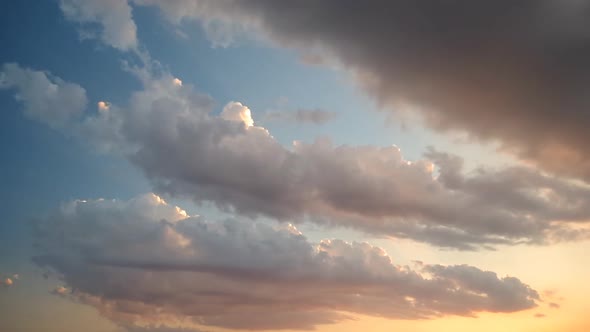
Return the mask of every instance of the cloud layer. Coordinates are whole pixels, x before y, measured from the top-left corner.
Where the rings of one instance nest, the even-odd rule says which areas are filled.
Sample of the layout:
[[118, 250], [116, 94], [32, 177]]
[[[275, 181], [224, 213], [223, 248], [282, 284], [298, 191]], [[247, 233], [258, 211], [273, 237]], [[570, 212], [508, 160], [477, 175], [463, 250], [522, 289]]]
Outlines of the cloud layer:
[[454, 1], [450, 3], [433, 0], [405, 1], [299, 1], [287, 4], [271, 0], [239, 1], [185, 1], [135, 0], [134, 4], [158, 6], [170, 20], [197, 19], [207, 24], [212, 21], [231, 26], [239, 25], [280, 45], [301, 51], [304, 56], [323, 57], [320, 62], [329, 62], [334, 59], [354, 75], [367, 92], [399, 114], [409, 104], [423, 116], [427, 124], [438, 130], [466, 130], [474, 137], [485, 140], [499, 140], [503, 149], [540, 166], [546, 170], [590, 180], [590, 151], [589, 147], [590, 105], [588, 98], [590, 41], [588, 18], [590, 3], [586, 1], [519, 1], [501, 0], [482, 4], [467, 0]]
[[363, 314], [391, 318], [414, 319], [432, 318], [444, 315], [473, 315], [479, 311], [510, 312], [533, 308], [539, 299], [538, 293], [514, 277], [498, 277], [495, 273], [464, 265], [450, 266], [420, 264], [413, 268], [395, 265], [383, 250], [366, 243], [349, 243], [335, 239], [312, 243], [291, 225], [279, 228], [259, 223], [233, 221], [209, 222], [200, 217], [190, 217], [180, 208], [169, 205], [156, 195], [148, 194], [128, 201], [100, 200], [71, 202], [36, 224], [36, 247], [40, 255], [33, 259], [38, 265], [56, 270], [69, 288], [59, 287], [54, 294], [94, 306], [104, 315], [121, 325], [129, 327], [144, 326], [176, 327], [180, 326], [209, 325], [241, 329], [310, 329], [319, 324], [326, 324], [348, 319], [349, 314]]
[[[381, 236], [408, 238], [440, 246], [464, 249], [474, 249], [502, 244], [537, 243], [584, 238], [588, 235], [586, 223], [590, 218], [590, 187], [543, 174], [533, 168], [515, 167], [497, 170], [481, 168], [466, 174], [462, 168], [462, 160], [458, 157], [434, 150], [427, 152], [424, 160], [412, 162], [405, 160], [397, 146], [335, 146], [328, 140], [318, 140], [312, 143], [295, 142], [291, 147], [285, 148], [264, 128], [254, 125], [250, 110], [239, 102], [228, 103], [219, 115], [214, 115], [212, 98], [193, 90], [193, 86], [175, 84], [175, 78], [168, 74], [155, 78], [147, 74], [143, 76], [144, 89], [133, 93], [126, 106], [112, 105], [69, 125], [67, 132], [101, 149], [123, 155], [140, 168], [151, 181], [158, 192], [190, 198], [198, 202], [211, 201], [222, 207], [249, 217], [265, 216], [284, 221], [297, 222], [308, 219], [318, 223], [350, 227]], [[37, 98], [45, 95], [31, 94], [21, 100], [26, 105], [41, 105]], [[27, 111], [44, 115], [38, 119], [51, 123], [52, 119], [42, 108]], [[29, 89], [28, 85], [15, 86], [18, 94]], [[20, 68], [18, 72], [34, 72]]]

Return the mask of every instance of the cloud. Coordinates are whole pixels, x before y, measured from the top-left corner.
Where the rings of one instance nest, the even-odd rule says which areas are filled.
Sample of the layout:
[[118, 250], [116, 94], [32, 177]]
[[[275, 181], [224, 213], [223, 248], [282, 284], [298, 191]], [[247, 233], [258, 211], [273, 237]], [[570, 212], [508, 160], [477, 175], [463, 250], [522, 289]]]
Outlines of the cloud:
[[298, 109], [294, 111], [275, 111], [267, 113], [264, 117], [264, 120], [275, 121], [284, 121], [288, 122], [299, 123], [324, 124], [332, 120], [336, 117], [336, 113], [323, 110], [319, 109]]
[[513, 312], [535, 307], [539, 297], [538, 293], [514, 277], [498, 277], [495, 273], [464, 265], [448, 266], [423, 264], [416, 270], [394, 264], [385, 251], [367, 243], [350, 243], [336, 239], [312, 243], [293, 227], [275, 227], [266, 224], [228, 220], [215, 222], [189, 216], [180, 208], [169, 205], [153, 193], [126, 201], [108, 200], [71, 201], [35, 225], [35, 242], [40, 254], [33, 259], [41, 267], [54, 269], [68, 286], [58, 288], [54, 293], [95, 307], [104, 315], [123, 326], [132, 327], [158, 326], [162, 329], [203, 325], [255, 330], [306, 329], [347, 319], [350, 314], [363, 314], [398, 319], [422, 319], [450, 315], [474, 315], [478, 312]]
[[108, 111], [110, 107], [110, 103], [104, 101], [100, 101], [97, 103], [97, 107], [99, 112], [103, 112]]
[[247, 1], [182, 1], [136, 0], [135, 4], [158, 6], [171, 20], [196, 19], [206, 23], [211, 21], [234, 26], [238, 24], [279, 45], [298, 50], [304, 55], [309, 53], [320, 54], [323, 62], [337, 62], [352, 73], [366, 92], [398, 114], [403, 113], [403, 105], [413, 105], [412, 110], [419, 112], [429, 126], [441, 131], [455, 130], [466, 131], [474, 138], [501, 142], [502, 149], [549, 171], [590, 180], [589, 116], [588, 83], [590, 71], [587, 59], [590, 55], [588, 12], [590, 3], [583, 1], [527, 1], [516, 3], [510, 0], [493, 1], [483, 5], [469, 0], [455, 1], [451, 4], [434, 0], [404, 1], [299, 1], [286, 5], [281, 2], [265, 0]]
[[[300, 221], [310, 217], [315, 222], [344, 225], [381, 235], [410, 238], [441, 246], [472, 249], [485, 245], [543, 242], [552, 237], [556, 239], [585, 238], [584, 222], [590, 219], [590, 189], [585, 186], [567, 182], [526, 167], [515, 167], [499, 170], [480, 169], [469, 175], [464, 174], [461, 158], [431, 150], [423, 159], [412, 163], [405, 160], [398, 147], [352, 146], [334, 146], [328, 139], [309, 143], [296, 142], [289, 148], [284, 147], [265, 129], [254, 125], [250, 110], [239, 102], [229, 102], [218, 116], [214, 115], [210, 98], [193, 90], [189, 84], [181, 87], [170, 84], [170, 76], [146, 80], [144, 90], [134, 93], [126, 107], [120, 107], [105, 117], [99, 117], [86, 122], [79, 130], [92, 139], [92, 132], [100, 133], [99, 142], [116, 139], [111, 145], [118, 148], [151, 179], [157, 191], [191, 198], [199, 202], [210, 201], [236, 212], [253, 217], [263, 215], [282, 220]], [[568, 227], [569, 221], [583, 226], [580, 230]], [[441, 169], [438, 177], [433, 173], [434, 165]]]
[[0, 280], [0, 285], [2, 285], [6, 287], [9, 287], [13, 285], [14, 283], [14, 281], [10, 278], [7, 277], [2, 280]]
[[64, 127], [73, 120], [80, 116], [86, 107], [87, 103], [86, 91], [79, 85], [67, 82], [44, 71], [37, 71], [30, 69], [21, 67], [17, 64], [11, 63], [3, 64], [0, 74], [0, 90], [5, 89], [10, 89], [15, 91], [15, 99], [24, 105], [24, 114], [30, 118], [45, 123], [55, 129]]
[[63, 286], [59, 286], [55, 288], [49, 293], [62, 297], [66, 297], [68, 293], [70, 290]]
[[394, 146], [336, 146], [324, 138], [311, 143], [296, 142], [290, 147], [282, 146], [265, 128], [255, 125], [249, 108], [238, 102], [229, 102], [218, 115], [214, 113], [212, 98], [194, 90], [190, 84], [174, 85], [172, 75], [164, 73], [161, 77], [141, 76], [145, 88], [132, 94], [127, 104], [122, 106], [111, 104], [109, 111], [87, 116], [69, 127], [70, 133], [102, 150], [122, 155], [142, 170], [158, 192], [192, 199], [197, 202], [213, 202], [222, 208], [250, 217], [266, 216], [283, 221], [297, 222], [309, 220], [319, 223], [349, 227], [380, 236], [407, 238], [439, 246], [470, 250], [493, 247], [500, 244], [543, 243], [584, 239], [589, 235], [587, 223], [590, 218], [590, 190], [588, 186], [547, 175], [528, 167], [511, 167], [497, 170], [481, 168], [469, 173], [463, 170], [461, 158], [431, 149], [425, 154], [424, 159], [411, 162], [404, 159], [400, 149]]
[[[102, 41], [106, 44], [123, 51], [127, 51], [136, 49], [138, 45], [137, 36], [137, 28], [135, 23], [132, 18], [132, 9], [126, 0], [60, 0], [60, 8], [66, 18], [71, 21], [81, 24], [86, 29], [91, 28], [93, 24], [99, 25], [100, 29], [99, 33]], [[83, 35], [89, 35], [87, 32]]]
[[252, 118], [250, 109], [239, 102], [229, 102], [223, 109], [221, 114], [221, 118], [231, 121], [241, 122], [247, 127], [253, 126], [254, 122]]

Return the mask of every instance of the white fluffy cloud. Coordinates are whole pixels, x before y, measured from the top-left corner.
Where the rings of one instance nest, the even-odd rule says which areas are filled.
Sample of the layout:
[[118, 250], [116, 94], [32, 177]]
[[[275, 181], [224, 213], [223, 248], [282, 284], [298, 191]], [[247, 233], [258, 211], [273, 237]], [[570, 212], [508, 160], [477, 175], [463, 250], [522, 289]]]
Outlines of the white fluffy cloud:
[[13, 89], [16, 91], [15, 98], [24, 104], [24, 111], [25, 115], [31, 118], [45, 123], [54, 128], [61, 128], [77, 117], [81, 115], [87, 104], [86, 91], [79, 85], [67, 82], [46, 72], [33, 70], [21, 67], [17, 64], [11, 63], [3, 64], [0, 74], [0, 89]]
[[100, 38], [104, 43], [120, 50], [125, 51], [136, 49], [138, 44], [137, 37], [137, 28], [135, 23], [132, 18], [132, 9], [126, 0], [60, 0], [60, 7], [64, 15], [68, 20], [82, 24], [82, 29], [90, 29], [89, 24], [96, 24], [100, 25]]
[[244, 329], [303, 329], [347, 319], [347, 314], [355, 313], [393, 318], [416, 319], [432, 318], [442, 315], [472, 315], [480, 311], [509, 312], [533, 308], [539, 299], [538, 293], [514, 277], [498, 277], [495, 273], [464, 265], [448, 266], [422, 264], [414, 269], [394, 264], [385, 251], [367, 243], [349, 243], [335, 239], [312, 243], [293, 227], [277, 228], [264, 224], [230, 220], [213, 222], [189, 216], [180, 208], [169, 205], [156, 195], [149, 194], [127, 201], [108, 200], [72, 201], [36, 224], [36, 243], [40, 254], [33, 260], [41, 266], [54, 269], [68, 286], [56, 288], [54, 293], [95, 307], [104, 315], [125, 327], [157, 326], [167, 328], [207, 325]]
[[226, 120], [241, 122], [247, 127], [250, 127], [254, 125], [254, 122], [252, 118], [251, 111], [248, 107], [239, 102], [229, 102], [223, 109], [220, 117]]

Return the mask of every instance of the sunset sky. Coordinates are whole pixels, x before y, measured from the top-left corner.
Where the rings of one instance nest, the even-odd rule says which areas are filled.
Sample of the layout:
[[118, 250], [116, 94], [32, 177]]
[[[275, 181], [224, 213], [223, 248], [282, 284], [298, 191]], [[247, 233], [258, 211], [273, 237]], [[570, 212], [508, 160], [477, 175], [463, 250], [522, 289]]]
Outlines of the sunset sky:
[[80, 332], [370, 331], [387, 332], [590, 331], [590, 263], [590, 33], [590, 1], [514, 0], [483, 1], [211, 0], [21, 0], [0, 2], [0, 212], [0, 332]]

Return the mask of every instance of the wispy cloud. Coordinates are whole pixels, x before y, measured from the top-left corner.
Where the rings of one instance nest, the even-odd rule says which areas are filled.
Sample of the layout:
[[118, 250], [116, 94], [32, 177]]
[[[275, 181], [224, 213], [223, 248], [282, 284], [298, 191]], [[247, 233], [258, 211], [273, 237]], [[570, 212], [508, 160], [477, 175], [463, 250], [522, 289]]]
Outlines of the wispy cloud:
[[262, 121], [279, 121], [303, 124], [324, 124], [336, 118], [337, 114], [338, 113], [326, 111], [321, 109], [297, 109], [293, 111], [274, 111], [268, 112], [262, 116]]

